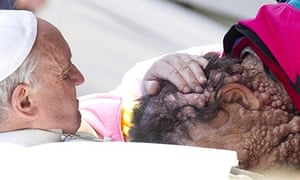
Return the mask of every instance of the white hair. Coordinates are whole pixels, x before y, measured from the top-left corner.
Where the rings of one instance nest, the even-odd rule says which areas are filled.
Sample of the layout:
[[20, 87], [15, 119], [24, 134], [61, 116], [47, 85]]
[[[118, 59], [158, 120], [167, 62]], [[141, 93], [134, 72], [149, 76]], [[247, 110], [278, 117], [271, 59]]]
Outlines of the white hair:
[[35, 52], [34, 54], [34, 48], [33, 50], [30, 54], [16, 71], [8, 77], [2, 81], [0, 83], [0, 124], [8, 118], [10, 114], [11, 110], [10, 102], [12, 94], [15, 88], [20, 84], [26, 84], [34, 88], [36, 88], [38, 84], [37, 77], [33, 75], [33, 73], [36, 67], [37, 63], [37, 57]]

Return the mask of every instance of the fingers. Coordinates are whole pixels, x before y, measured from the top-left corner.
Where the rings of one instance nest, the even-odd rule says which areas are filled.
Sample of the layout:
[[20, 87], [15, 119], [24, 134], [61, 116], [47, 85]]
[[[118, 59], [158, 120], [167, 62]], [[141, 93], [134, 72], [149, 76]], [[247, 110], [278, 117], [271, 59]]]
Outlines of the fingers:
[[[203, 70], [207, 65], [207, 60], [199, 56], [193, 56], [186, 54], [182, 54], [176, 53], [178, 54], [171, 54], [160, 57], [160, 59], [153, 64], [144, 77], [144, 81], [152, 81], [154, 80], [158, 82], [160, 80], [167, 80], [173, 84], [177, 87], [179, 91], [186, 93], [192, 92], [202, 92], [203, 90], [202, 86], [206, 83], [207, 79], [206, 80], [205, 74]], [[156, 94], [155, 90], [159, 90], [159, 88], [154, 88], [148, 92]], [[149, 89], [150, 86], [145, 89]]]
[[188, 55], [189, 58], [195, 61], [205, 69], [208, 63], [207, 59], [203, 58], [205, 57], [194, 55]]
[[[177, 63], [181, 60], [175, 56], [169, 57], [171, 56], [168, 55], [161, 57], [160, 60], [157, 60], [146, 73], [143, 80], [143, 84], [145, 91], [144, 93], [149, 94], [156, 94], [161, 89], [151, 86], [158, 86], [154, 84], [151, 84], [154, 82], [159, 83], [160, 80], [167, 80], [171, 82], [173, 84], [181, 91], [185, 90], [187, 92], [191, 90], [185, 81], [177, 70], [173, 65], [168, 62], [169, 59], [173, 59], [171, 60]], [[179, 68], [180, 66], [181, 65], [176, 66]], [[154, 91], [158, 90], [157, 91], [157, 92]]]
[[149, 80], [143, 82], [143, 94], [146, 95], [153, 95], [157, 94], [160, 90], [160, 83], [158, 81], [152, 80], [147, 81]]
[[[205, 84], [207, 81], [207, 79], [202, 68], [199, 68], [199, 63], [195, 61], [191, 61], [188, 63], [190, 68], [198, 82], [201, 84]], [[205, 61], [207, 61], [206, 59]]]
[[[176, 58], [171, 59], [171, 58], [167, 61], [174, 69], [174, 73], [177, 75], [172, 75], [168, 76], [168, 80], [178, 87], [179, 90], [186, 93], [193, 91], [194, 92], [202, 92], [203, 90], [202, 86], [207, 82], [207, 80], [204, 73], [203, 68], [205, 68], [207, 64], [207, 60], [198, 56], [191, 56], [187, 54], [177, 54]], [[182, 88], [180, 90], [180, 87], [184, 87]]]
[[177, 55], [167, 60], [167, 62], [172, 69], [172, 70], [169, 76], [167, 76], [167, 80], [174, 84], [181, 91], [186, 93], [192, 91], [201, 91], [202, 89], [200, 83], [195, 76], [187, 60], [188, 57], [180, 55]]

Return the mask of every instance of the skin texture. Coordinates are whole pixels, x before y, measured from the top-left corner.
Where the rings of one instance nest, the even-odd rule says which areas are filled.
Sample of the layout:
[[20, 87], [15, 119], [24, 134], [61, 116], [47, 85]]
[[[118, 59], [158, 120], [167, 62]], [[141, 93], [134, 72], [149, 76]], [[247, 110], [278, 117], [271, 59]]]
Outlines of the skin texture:
[[234, 150], [238, 152], [239, 165], [241, 168], [253, 170], [261, 172], [268, 169], [279, 166], [292, 167], [299, 167], [300, 163], [300, 158], [299, 154], [300, 146], [300, 120], [299, 113], [295, 108], [283, 87], [272, 75], [266, 73], [261, 62], [256, 56], [249, 54], [244, 57], [240, 60], [225, 58], [222, 59], [210, 54], [206, 57], [210, 60], [205, 71], [208, 81], [203, 93], [193, 93], [183, 94], [168, 82], [163, 82], [161, 92], [156, 96], [147, 96], [142, 99], [140, 106], [135, 109], [134, 115], [133, 126], [130, 131], [129, 141], [164, 143], [171, 144], [177, 144]]
[[64, 133], [73, 134], [78, 130], [81, 122], [81, 117], [78, 108], [78, 101], [76, 97], [76, 87], [85, 81], [80, 72], [71, 61], [71, 52], [69, 47], [62, 35], [54, 26], [44, 20], [38, 19], [38, 35], [32, 51], [29, 56], [33, 58], [37, 58], [37, 66], [33, 73], [33, 75], [38, 83], [37, 87], [35, 88], [30, 84], [21, 84], [16, 87], [12, 93], [11, 102], [10, 102], [12, 111], [8, 119], [5, 123], [1, 124], [0, 131], [8, 131], [18, 129], [30, 128], [51, 129], [62, 129]]
[[35, 93], [35, 99], [33, 100], [36, 104], [37, 108], [39, 107], [39, 119], [43, 119], [45, 127], [46, 128], [53, 126], [52, 128], [63, 128], [64, 132], [74, 134], [79, 127], [81, 117], [78, 108], [78, 102], [76, 92], [76, 87], [84, 82], [83, 76], [81, 73], [71, 61], [71, 52], [67, 43], [59, 31], [53, 26], [40, 19], [41, 35], [42, 38], [40, 42], [48, 41], [50, 43], [44, 43], [40, 45], [44, 48], [43, 54], [44, 56], [39, 64], [36, 74], [40, 78], [42, 85]]

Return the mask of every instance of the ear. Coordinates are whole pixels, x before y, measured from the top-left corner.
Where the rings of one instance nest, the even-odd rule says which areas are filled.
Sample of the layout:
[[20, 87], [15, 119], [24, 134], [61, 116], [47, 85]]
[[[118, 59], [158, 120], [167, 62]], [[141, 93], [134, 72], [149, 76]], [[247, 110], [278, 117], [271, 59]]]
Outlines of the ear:
[[32, 90], [28, 85], [24, 84], [19, 84], [13, 91], [11, 98], [11, 105], [14, 111], [20, 115], [21, 116], [25, 116], [28, 118], [34, 118], [36, 115], [37, 110], [36, 109], [32, 102], [32, 93], [31, 95]]
[[232, 84], [228, 84], [222, 87], [221, 91], [219, 91], [218, 97], [220, 97], [221, 103], [232, 103], [234, 102], [239, 103], [245, 107], [246, 108], [252, 110], [256, 110], [260, 109], [260, 102], [256, 96], [252, 93], [252, 91], [245, 86], [241, 84], [238, 84], [234, 83]]

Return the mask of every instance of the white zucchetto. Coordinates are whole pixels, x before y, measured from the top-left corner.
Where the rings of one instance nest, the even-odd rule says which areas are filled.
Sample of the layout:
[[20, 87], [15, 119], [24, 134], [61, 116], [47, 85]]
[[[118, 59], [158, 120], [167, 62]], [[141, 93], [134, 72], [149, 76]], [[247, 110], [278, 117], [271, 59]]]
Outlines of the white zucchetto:
[[37, 33], [37, 18], [32, 12], [23, 10], [0, 10], [0, 81], [5, 79], [18, 69], [23, 62], [29, 54], [33, 46], [36, 39]]

